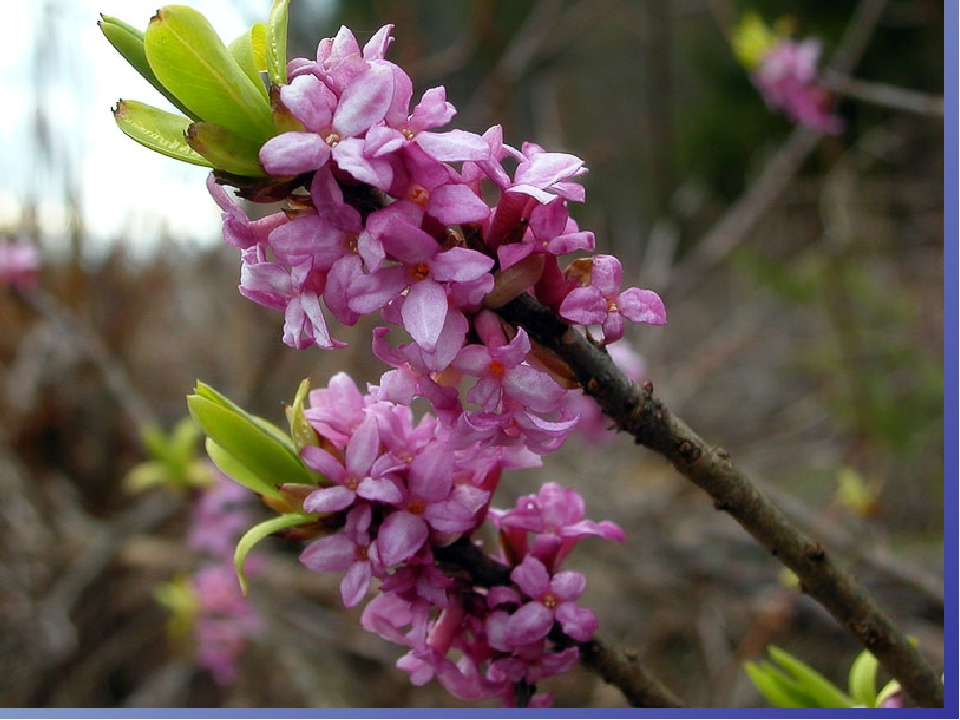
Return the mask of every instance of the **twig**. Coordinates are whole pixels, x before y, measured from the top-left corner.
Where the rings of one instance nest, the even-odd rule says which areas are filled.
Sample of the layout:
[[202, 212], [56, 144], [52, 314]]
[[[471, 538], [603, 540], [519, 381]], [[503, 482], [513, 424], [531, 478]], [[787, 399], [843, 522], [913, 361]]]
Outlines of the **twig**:
[[825, 85], [835, 93], [866, 102], [927, 116], [944, 117], [944, 99], [942, 95], [933, 95], [883, 83], [871, 82], [840, 75], [829, 71], [824, 78]]
[[[596, 636], [588, 641], [576, 643], [584, 666], [594, 672], [606, 682], [618, 688], [633, 707], [660, 707], [679, 708], [684, 706], [677, 697], [650, 674], [639, 662], [635, 652], [613, 649], [605, 639]], [[488, 556], [478, 547], [465, 540], [459, 540], [451, 545], [433, 550], [437, 561], [451, 569], [468, 572], [472, 583], [487, 587], [512, 584], [509, 568]], [[551, 635], [558, 645], [568, 647], [574, 644], [568, 637]]]
[[606, 353], [525, 293], [496, 311], [511, 324], [524, 327], [531, 337], [565, 361], [587, 393], [597, 401], [605, 413], [641, 444], [665, 456], [682, 475], [709, 494], [718, 509], [725, 511], [799, 578], [802, 590], [822, 605], [834, 618], [878, 658], [880, 662], [922, 706], [939, 707], [943, 705], [943, 686], [936, 674], [908, 640], [853, 577], [834, 564], [821, 544], [807, 537], [734, 466], [725, 450], [709, 445], [654, 397], [651, 383], [641, 389], [625, 377]]

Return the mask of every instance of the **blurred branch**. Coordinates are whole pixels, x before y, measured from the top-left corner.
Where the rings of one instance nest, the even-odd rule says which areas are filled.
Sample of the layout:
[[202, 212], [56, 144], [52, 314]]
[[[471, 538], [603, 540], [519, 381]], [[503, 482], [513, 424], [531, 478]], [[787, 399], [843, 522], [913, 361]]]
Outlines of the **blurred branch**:
[[[688, 258], [676, 268], [671, 290], [681, 294], [690, 291], [697, 287], [701, 275], [721, 262], [759, 221], [782, 194], [823, 135], [805, 126], [797, 126], [782, 147], [770, 161], [759, 176], [697, 245]], [[886, 0], [861, 0], [853, 14], [838, 47], [828, 64], [827, 73], [847, 77], [862, 55], [886, 5]]]
[[707, 444], [653, 395], [653, 385], [648, 383], [642, 390], [623, 375], [609, 355], [525, 293], [497, 310], [511, 324], [524, 327], [532, 338], [555, 353], [568, 364], [587, 394], [593, 397], [618, 428], [631, 434], [637, 442], [668, 458], [677, 471], [712, 497], [717, 508], [729, 514], [780, 562], [799, 576], [802, 590], [826, 608], [840, 624], [877, 657], [883, 665], [922, 706], [938, 707], [943, 705], [943, 687], [936, 673], [855, 578], [834, 563], [821, 544], [805, 535], [734, 466], [725, 450]]
[[72, 342], [93, 362], [102, 374], [105, 384], [120, 405], [137, 427], [156, 422], [155, 413], [132, 382], [124, 369], [112, 356], [109, 350], [93, 329], [60, 304], [54, 296], [40, 288], [29, 288], [15, 290], [37, 314], [43, 317], [60, 331], [63, 337]]
[[[165, 494], [151, 494], [129, 505], [126, 510], [102, 528], [76, 556], [41, 600], [41, 629], [57, 661], [74, 649], [77, 639], [71, 616], [74, 608], [82, 595], [104, 572], [118, 553], [125, 539], [135, 533], [148, 531], [174, 514], [181, 507], [181, 499]], [[54, 326], [67, 341], [74, 343], [100, 370], [105, 384], [130, 419], [139, 427], [155, 421], [156, 415], [123, 368], [111, 355], [109, 350], [93, 329], [60, 304], [54, 296], [39, 288], [15, 290], [36, 312]]]
[[910, 112], [927, 116], [944, 117], [944, 96], [933, 95], [888, 84], [864, 81], [828, 71], [824, 78], [825, 85], [835, 93], [858, 100], [888, 107], [892, 109]]

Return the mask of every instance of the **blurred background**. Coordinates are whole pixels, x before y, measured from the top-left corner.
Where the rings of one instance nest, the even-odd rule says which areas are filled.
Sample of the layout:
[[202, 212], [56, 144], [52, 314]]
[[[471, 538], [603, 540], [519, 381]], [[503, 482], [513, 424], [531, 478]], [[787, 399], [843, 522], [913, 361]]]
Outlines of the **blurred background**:
[[[290, 55], [314, 56], [317, 41], [347, 23], [362, 41], [387, 22], [397, 25], [389, 57], [409, 71], [418, 94], [441, 83], [459, 112], [453, 124], [478, 133], [498, 122], [514, 147], [527, 140], [586, 159], [587, 202], [572, 211], [602, 249], [623, 258], [627, 283], [655, 289], [667, 303], [669, 326], [630, 331], [660, 398], [710, 442], [717, 443], [795, 519], [856, 572], [937, 666], [943, 657], [943, 116], [943, 3], [930, 1], [540, 0], [535, 2], [412, 0], [293, 0]], [[297, 564], [298, 544], [273, 541], [251, 595], [264, 623], [240, 660], [234, 683], [218, 684], [168, 632], [169, 613], [155, 599], [156, 586], [191, 568], [185, 540], [190, 500], [161, 490], [131, 495], [121, 481], [144, 457], [137, 429], [149, 420], [169, 429], [186, 414], [184, 397], [200, 377], [249, 409], [278, 422], [302, 377], [321, 385], [338, 369], [374, 382], [383, 370], [368, 352], [369, 324], [338, 333], [352, 344], [344, 352], [295, 351], [280, 344], [282, 318], [239, 297], [237, 253], [219, 243], [219, 212], [203, 188], [205, 172], [154, 155], [121, 136], [108, 110], [118, 97], [163, 102], [111, 49], [96, 27], [99, 11], [144, 27], [158, 5], [140, 0], [40, 0], [15, 6], [0, 73], [6, 104], [0, 119], [0, 242], [25, 242], [40, 248], [43, 266], [35, 288], [0, 287], [0, 700], [3, 706], [457, 706], [435, 683], [415, 689], [394, 665], [399, 650], [358, 627], [359, 612], [341, 608], [337, 577], [317, 576]], [[574, 438], [541, 469], [507, 475], [496, 503], [503, 508], [548, 480], [575, 486], [586, 496], [588, 518], [616, 520], [628, 533], [623, 547], [585, 541], [569, 564], [589, 576], [586, 597], [606, 635], [637, 651], [642, 662], [691, 706], [755, 706], [763, 703], [740, 668], [775, 642], [841, 683], [858, 648], [819, 607], [797, 592], [766, 552], [661, 459], [620, 437], [605, 446]], [[747, 9], [770, 21], [791, 14], [798, 37], [817, 35], [838, 66], [839, 112], [846, 126], [841, 135], [820, 137], [770, 111], [731, 51], [729, 33]], [[621, 694], [584, 671], [545, 685], [560, 706], [623, 707]], [[192, 2], [228, 40], [268, 14], [269, 0]]]

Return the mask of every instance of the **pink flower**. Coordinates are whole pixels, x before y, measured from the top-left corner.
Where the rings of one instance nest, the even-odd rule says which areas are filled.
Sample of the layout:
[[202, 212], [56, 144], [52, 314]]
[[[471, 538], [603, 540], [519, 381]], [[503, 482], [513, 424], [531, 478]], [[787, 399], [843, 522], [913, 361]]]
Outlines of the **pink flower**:
[[551, 412], [557, 408], [565, 392], [548, 374], [523, 363], [531, 349], [529, 338], [521, 327], [510, 342], [506, 343], [495, 315], [485, 310], [474, 320], [480, 337], [486, 344], [465, 346], [453, 361], [453, 367], [467, 374], [477, 378], [477, 382], [467, 395], [467, 399], [478, 404], [487, 412], [498, 412], [502, 409], [505, 399], [510, 398], [538, 412]]
[[36, 284], [40, 267], [40, 255], [38, 249], [33, 245], [23, 242], [17, 243], [0, 243], [0, 286], [7, 284], [20, 287], [30, 287]]
[[369, 531], [371, 520], [371, 509], [369, 503], [356, 506], [347, 515], [346, 524], [342, 532], [320, 538], [308, 546], [300, 555], [300, 560], [307, 568], [319, 572], [346, 571], [340, 586], [341, 593], [345, 607], [353, 607], [363, 599], [375, 574], [379, 576], [382, 571], [377, 555], [376, 546], [371, 541]]
[[269, 234], [287, 221], [286, 216], [281, 212], [271, 214], [259, 220], [251, 221], [244, 210], [234, 199], [228, 191], [217, 183], [214, 174], [210, 173], [207, 178], [206, 185], [208, 191], [223, 212], [222, 216], [223, 222], [222, 232], [224, 241], [229, 245], [243, 249], [265, 242]]
[[632, 322], [659, 325], [666, 323], [666, 314], [662, 301], [654, 291], [632, 287], [620, 292], [622, 269], [619, 259], [609, 255], [596, 255], [593, 259], [589, 285], [572, 289], [560, 305], [559, 314], [567, 320], [584, 325], [601, 324], [606, 345], [623, 337], [623, 317]]
[[832, 95], [819, 81], [817, 75], [817, 64], [822, 48], [821, 42], [814, 37], [798, 42], [783, 37], [771, 47], [764, 56], [759, 67], [752, 75], [753, 81], [771, 107], [782, 110], [791, 121], [803, 124], [821, 132], [835, 134], [841, 132], [844, 123], [838, 116], [831, 114], [835, 101]]
[[551, 577], [542, 562], [529, 555], [511, 572], [511, 578], [530, 600], [508, 618], [503, 638], [514, 647], [529, 645], [545, 638], [557, 621], [565, 633], [575, 640], [587, 641], [596, 630], [598, 624], [592, 611], [577, 606], [574, 601], [582, 594], [586, 581], [582, 574], [574, 572], [561, 572]]
[[203, 566], [192, 577], [193, 591], [198, 604], [194, 627], [194, 634], [197, 644], [197, 660], [200, 665], [210, 670], [219, 685], [230, 684], [234, 679], [237, 663], [247, 646], [249, 638], [260, 628], [260, 617], [253, 605], [242, 595], [231, 561], [221, 564]]
[[431, 530], [443, 533], [462, 533], [473, 529], [476, 523], [475, 513], [485, 503], [488, 493], [477, 488], [453, 482], [454, 458], [444, 443], [434, 442], [418, 454], [409, 465], [406, 478], [407, 488], [401, 501], [395, 503], [398, 509], [390, 514], [380, 527], [377, 538], [378, 549], [384, 565], [388, 567], [408, 559], [418, 552], [430, 535]]
[[[518, 498], [515, 508], [507, 511], [491, 510], [491, 519], [500, 531], [509, 556], [521, 557], [529, 553], [535, 556], [552, 572], [556, 571], [580, 540], [586, 537], [593, 536], [624, 543], [625, 534], [619, 526], [609, 521], [596, 522], [584, 519], [585, 504], [581, 495], [571, 488], [565, 488], [556, 483], [549, 482], [544, 484], [536, 495], [526, 495]], [[533, 546], [529, 545], [528, 532], [535, 535]]]
[[392, 503], [401, 502], [402, 496], [397, 480], [390, 474], [381, 470], [376, 462], [380, 456], [380, 441], [375, 417], [369, 415], [353, 434], [347, 444], [342, 461], [326, 450], [312, 446], [304, 447], [301, 454], [305, 463], [336, 484], [331, 487], [322, 487], [309, 494], [303, 503], [304, 511], [311, 513], [322, 513], [335, 512], [350, 507], [359, 497], [369, 501]]

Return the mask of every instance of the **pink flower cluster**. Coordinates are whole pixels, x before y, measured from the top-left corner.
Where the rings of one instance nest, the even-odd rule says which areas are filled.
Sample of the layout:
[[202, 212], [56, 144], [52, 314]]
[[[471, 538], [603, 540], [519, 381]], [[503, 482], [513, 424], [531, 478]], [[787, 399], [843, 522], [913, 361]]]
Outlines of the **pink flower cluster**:
[[[248, 511], [249, 491], [214, 470], [214, 482], [199, 493], [194, 503], [191, 527], [188, 536], [188, 545], [200, 558], [199, 565], [191, 578], [191, 588], [195, 602], [193, 624], [196, 658], [199, 665], [209, 670], [218, 684], [226, 685], [234, 681], [238, 660], [248, 646], [250, 638], [260, 629], [260, 616], [251, 601], [244, 596], [237, 582], [233, 562], [233, 552], [238, 538], [249, 525]], [[248, 569], [255, 572], [257, 558], [248, 558]]]
[[[385, 322], [373, 332], [372, 351], [391, 368], [363, 394], [343, 372], [310, 394], [306, 416], [319, 441], [302, 449], [301, 458], [327, 480], [318, 487], [280, 486], [290, 505], [324, 516], [330, 532], [305, 548], [300, 561], [319, 572], [344, 572], [340, 590], [346, 606], [358, 605], [373, 586], [378, 591], [363, 611], [363, 626], [410, 650], [398, 663], [417, 685], [435, 678], [460, 699], [500, 697], [506, 703], [545, 704], [550, 697], [531, 695], [538, 680], [567, 670], [579, 659], [575, 642], [589, 640], [598, 624], [592, 612], [575, 604], [585, 586], [584, 576], [560, 568], [578, 540], [590, 536], [623, 541], [623, 532], [615, 524], [586, 521], [580, 495], [550, 483], [506, 512], [488, 507], [503, 469], [539, 466], [542, 455], [558, 448], [578, 423], [583, 394], [559, 383], [525, 331], [503, 323], [494, 310], [525, 291], [572, 324], [599, 326], [604, 345], [622, 338], [625, 322], [665, 324], [664, 306], [654, 291], [621, 287], [622, 268], [615, 256], [594, 255], [594, 234], [581, 230], [569, 215], [568, 202], [584, 200], [582, 159], [527, 143], [517, 150], [504, 143], [499, 125], [479, 135], [461, 130], [436, 131], [456, 114], [442, 87], [429, 89], [412, 108], [412, 81], [398, 66], [384, 59], [393, 26], [385, 26], [362, 49], [348, 28], [319, 44], [316, 60], [296, 59], [288, 63], [289, 82], [279, 88], [279, 99], [296, 129], [275, 136], [260, 149], [260, 163], [278, 187], [291, 187], [284, 210], [253, 222], [212, 175], [207, 187], [224, 212], [224, 241], [241, 249], [241, 294], [284, 313], [283, 342], [296, 348], [342, 346], [328, 327], [328, 315], [349, 326], [374, 313]], [[436, 555], [468, 540], [488, 516], [500, 530], [502, 579], [492, 583], [444, 570]], [[410, 404], [424, 397], [433, 411], [416, 422]], [[586, 255], [561, 268], [560, 257], [574, 252]]]
[[[410, 406], [383, 399], [381, 387], [371, 386], [365, 395], [345, 373], [337, 374], [327, 388], [311, 391], [305, 416], [323, 441], [302, 451], [303, 460], [329, 480], [301, 500], [305, 512], [343, 515], [343, 529], [314, 541], [300, 555], [304, 566], [320, 572], [344, 572], [340, 592], [347, 607], [361, 603], [376, 578], [379, 591], [363, 611], [363, 626], [411, 650], [398, 663], [417, 685], [435, 678], [460, 699], [497, 697], [512, 705], [516, 688], [567, 670], [579, 659], [576, 647], [555, 648], [554, 626], [573, 641], [588, 641], [598, 625], [592, 612], [575, 604], [586, 583], [583, 575], [559, 569], [578, 541], [591, 535], [623, 542], [623, 531], [613, 523], [585, 521], [583, 500], [576, 492], [548, 482], [537, 495], [523, 496], [512, 511], [490, 510], [489, 501], [504, 468], [528, 466], [539, 461], [537, 455], [515, 444], [475, 442], [464, 447], [449, 441], [457, 432], [429, 413], [415, 423]], [[499, 530], [502, 546], [498, 559], [509, 571], [509, 581], [493, 587], [441, 571], [434, 552], [472, 534], [488, 516]], [[460, 656], [456, 662], [448, 656], [455, 651]], [[548, 702], [547, 695], [533, 702]], [[496, 395], [495, 389], [480, 395]]]
[[800, 123], [824, 133], [835, 134], [840, 133], [843, 127], [842, 119], [832, 113], [836, 99], [819, 80], [817, 65], [822, 48], [821, 42], [815, 38], [808, 38], [800, 42], [781, 37], [764, 55], [759, 67], [752, 75], [753, 81], [764, 97], [769, 106], [782, 110], [792, 122]]

